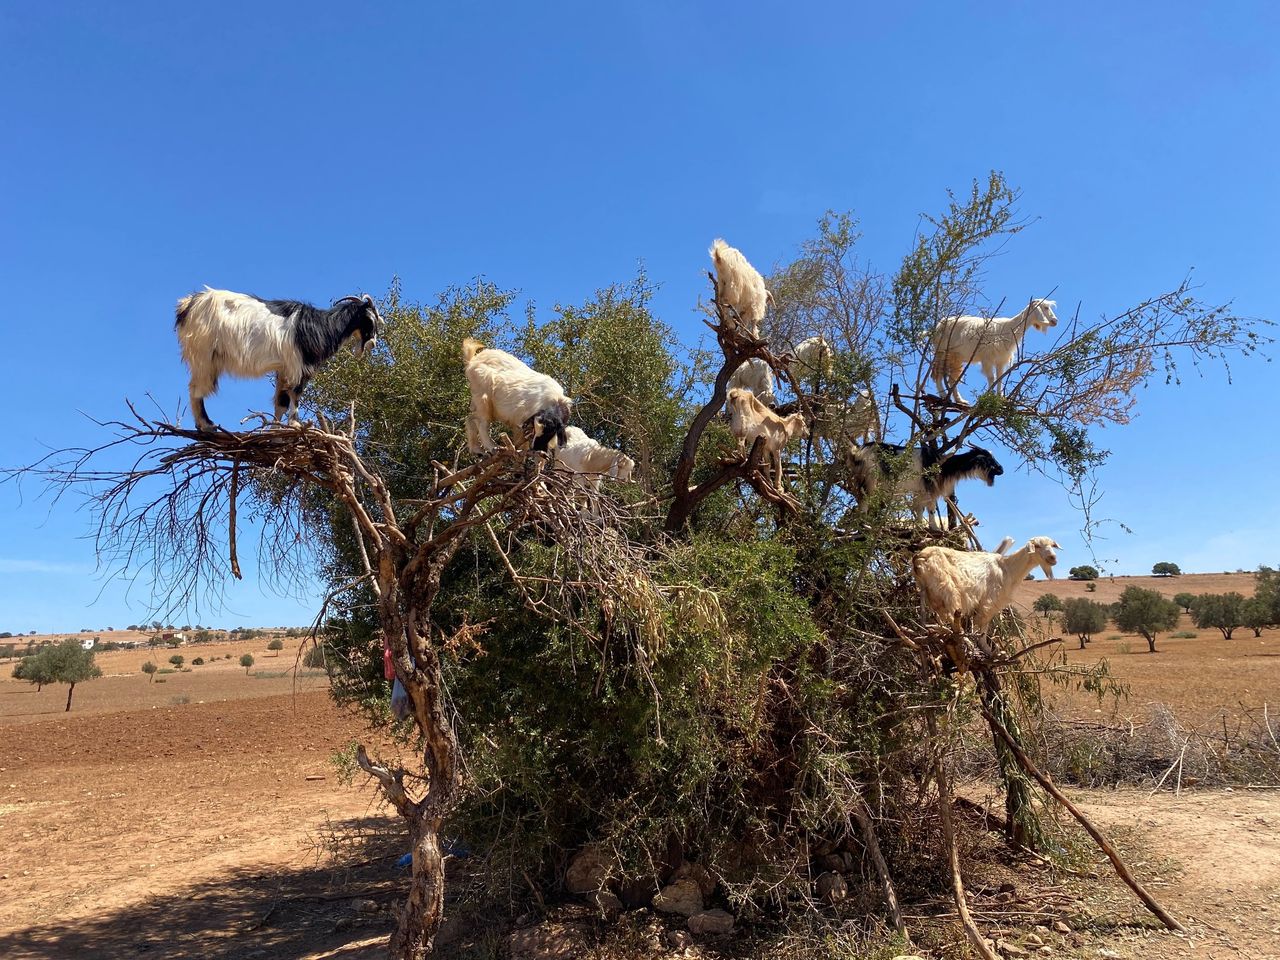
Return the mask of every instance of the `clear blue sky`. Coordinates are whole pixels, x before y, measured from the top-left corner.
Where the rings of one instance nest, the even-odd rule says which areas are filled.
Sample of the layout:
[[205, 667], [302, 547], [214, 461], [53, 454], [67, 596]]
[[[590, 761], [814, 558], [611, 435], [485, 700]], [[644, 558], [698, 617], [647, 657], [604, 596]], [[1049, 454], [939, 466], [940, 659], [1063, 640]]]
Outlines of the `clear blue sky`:
[[[920, 215], [995, 167], [1024, 191], [1023, 212], [1040, 218], [991, 268], [990, 296], [1014, 301], [1055, 286], [1060, 303], [1096, 317], [1173, 286], [1192, 267], [1207, 299], [1234, 299], [1240, 313], [1276, 317], [1280, 290], [1280, 8], [1268, 3], [1030, 4], [705, 4], [668, 2], [541, 4], [121, 3], [0, 4], [0, 97], [6, 142], [0, 154], [0, 249], [9, 332], [0, 359], [0, 465], [98, 436], [80, 412], [110, 417], [149, 392], [169, 411], [185, 396], [185, 374], [171, 329], [173, 301], [202, 284], [323, 302], [358, 289], [382, 292], [395, 274], [413, 299], [481, 273], [546, 308], [632, 274], [639, 259], [661, 286], [656, 309], [692, 344], [709, 240], [722, 234], [763, 267], [790, 256], [825, 208], [856, 210], [865, 234], [862, 253], [889, 271], [909, 246]], [[1163, 558], [1199, 572], [1280, 562], [1274, 367], [1257, 362], [1238, 367], [1233, 388], [1216, 371], [1177, 390], [1148, 389], [1131, 428], [1106, 432], [1105, 512], [1132, 527], [1098, 546], [1116, 572], [1143, 572]], [[148, 590], [96, 581], [86, 514], [19, 499], [0, 488], [0, 631], [121, 626], [144, 616]], [[1045, 481], [1012, 470], [996, 488], [966, 494], [991, 537], [1055, 534], [1070, 565], [1090, 560], [1063, 492]], [[315, 598], [281, 598], [263, 589], [249, 570], [223, 612], [190, 613], [188, 620], [224, 624], [305, 622]], [[224, 423], [269, 402], [262, 382], [225, 387], [209, 408]]]

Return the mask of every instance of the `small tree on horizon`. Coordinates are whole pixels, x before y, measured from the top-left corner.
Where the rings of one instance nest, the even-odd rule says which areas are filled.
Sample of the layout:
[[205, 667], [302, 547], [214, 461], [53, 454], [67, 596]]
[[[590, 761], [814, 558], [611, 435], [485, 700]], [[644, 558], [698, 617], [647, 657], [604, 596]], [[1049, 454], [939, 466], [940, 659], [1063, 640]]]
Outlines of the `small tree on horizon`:
[[1181, 571], [1177, 564], [1165, 561], [1154, 564], [1152, 570], [1152, 574], [1156, 576], [1181, 576]]
[[82, 649], [79, 640], [70, 638], [58, 644], [46, 646], [32, 658], [29, 674], [19, 678], [36, 683], [38, 689], [47, 683], [67, 683], [69, 687], [65, 711], [70, 711], [74, 689], [77, 683], [83, 682], [102, 676], [102, 671], [94, 662], [94, 651]]
[[13, 667], [12, 676], [16, 679], [23, 680], [35, 684], [37, 694], [42, 690], [43, 685], [53, 682], [48, 669], [48, 661], [41, 657], [42, 652], [25, 656]]
[[1158, 631], [1173, 629], [1177, 624], [1180, 613], [1178, 605], [1155, 591], [1136, 587], [1128, 587], [1122, 594], [1116, 610], [1115, 619], [1118, 627], [1125, 632], [1138, 633], [1146, 639], [1151, 653], [1157, 653], [1155, 635]]
[[1098, 579], [1100, 575], [1099, 571], [1091, 565], [1083, 565], [1070, 568], [1068, 575], [1069, 579], [1089, 581]]
[[245, 667], [247, 677], [249, 670], [254, 664], [255, 660], [252, 654], [245, 653], [239, 659], [240, 666]]
[[279, 656], [279, 652], [284, 648], [284, 644], [282, 640], [278, 638], [274, 638], [267, 645], [267, 650], [274, 652], [276, 656]]
[[1050, 593], [1044, 593], [1033, 603], [1033, 609], [1043, 614], [1044, 618], [1048, 619], [1051, 612], [1060, 611], [1064, 609], [1063, 602], [1056, 594]]
[[1093, 635], [1105, 629], [1108, 619], [1108, 609], [1097, 602], [1081, 598], [1074, 598], [1065, 603], [1063, 622], [1064, 630], [1079, 637], [1079, 648], [1083, 650]]
[[1212, 627], [1219, 629], [1225, 639], [1230, 640], [1236, 627], [1244, 625], [1246, 601], [1245, 597], [1236, 591], [1223, 594], [1204, 594], [1197, 597], [1194, 606], [1194, 614], [1197, 627], [1204, 628]]

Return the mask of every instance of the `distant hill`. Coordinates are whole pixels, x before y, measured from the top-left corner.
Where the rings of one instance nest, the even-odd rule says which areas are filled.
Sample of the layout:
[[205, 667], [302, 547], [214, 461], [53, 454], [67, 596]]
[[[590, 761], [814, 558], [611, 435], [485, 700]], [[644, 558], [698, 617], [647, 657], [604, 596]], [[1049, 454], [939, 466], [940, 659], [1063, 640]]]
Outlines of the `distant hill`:
[[1015, 594], [1014, 603], [1028, 610], [1038, 597], [1046, 593], [1052, 593], [1064, 600], [1072, 598], [1089, 598], [1101, 603], [1117, 602], [1124, 589], [1133, 586], [1154, 590], [1169, 598], [1184, 591], [1192, 594], [1237, 592], [1247, 597], [1254, 594], [1255, 581], [1254, 572], [1222, 574], [1186, 574], [1168, 577], [1146, 576], [1103, 576], [1094, 582], [1097, 591], [1088, 592], [1086, 585], [1090, 581], [1075, 581], [1065, 578], [1066, 570], [1075, 565], [1060, 557], [1059, 566], [1064, 568], [1061, 575], [1053, 580], [1045, 580], [1037, 570], [1037, 580], [1022, 582]]

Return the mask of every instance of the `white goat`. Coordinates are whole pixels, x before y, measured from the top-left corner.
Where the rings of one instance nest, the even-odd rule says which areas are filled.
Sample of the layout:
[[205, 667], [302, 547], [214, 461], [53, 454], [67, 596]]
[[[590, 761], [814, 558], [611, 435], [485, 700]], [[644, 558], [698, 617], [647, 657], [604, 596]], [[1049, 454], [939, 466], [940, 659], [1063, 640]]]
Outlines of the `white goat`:
[[932, 369], [932, 378], [940, 395], [950, 394], [959, 402], [964, 402], [959, 393], [959, 383], [967, 366], [975, 361], [979, 364], [990, 389], [1010, 367], [1029, 326], [1044, 331], [1056, 325], [1055, 300], [1033, 299], [1026, 308], [1010, 318], [963, 316], [946, 318], [938, 324], [931, 337], [935, 353]]
[[775, 393], [775, 376], [772, 369], [766, 361], [758, 357], [748, 359], [733, 372], [727, 384], [728, 390], [739, 389], [747, 389], [765, 403], [771, 406], [776, 402]]
[[1047, 536], [1032, 537], [1022, 548], [1008, 555], [982, 551], [967, 552], [939, 546], [926, 547], [913, 557], [913, 571], [926, 606], [938, 617], [957, 632], [963, 632], [965, 619], [969, 619], [975, 632], [983, 634], [992, 620], [1008, 606], [1017, 587], [1034, 566], [1039, 565], [1048, 578], [1052, 578], [1059, 545]]
[[531, 368], [513, 355], [499, 349], [489, 348], [469, 336], [463, 341], [462, 354], [471, 396], [471, 410], [466, 422], [468, 449], [475, 454], [494, 449], [488, 426], [495, 420], [506, 425], [514, 433], [516, 449], [524, 449], [524, 426], [532, 421], [533, 449], [545, 451], [565, 442], [567, 422], [571, 414], [572, 402], [556, 380]]
[[794, 346], [790, 352], [792, 356], [792, 369], [797, 379], [802, 380], [818, 375], [829, 376], [833, 369], [833, 350], [822, 335], [807, 338]]
[[252, 379], [275, 373], [275, 418], [296, 420], [301, 390], [319, 368], [350, 339], [357, 353], [368, 353], [376, 344], [382, 321], [371, 296], [344, 297], [327, 310], [294, 300], [264, 300], [254, 296], [208, 287], [177, 302], [175, 327], [184, 360], [190, 371], [190, 402], [197, 429], [205, 432], [217, 428], [208, 416], [203, 400], [217, 390], [219, 379], [225, 375]]
[[879, 411], [868, 389], [862, 387], [851, 402], [842, 401], [826, 404], [816, 419], [814, 430], [814, 440], [825, 440], [839, 450], [859, 439], [864, 444], [880, 437]]
[[808, 429], [802, 413], [795, 413], [784, 418], [775, 413], [748, 390], [739, 388], [730, 391], [727, 400], [731, 432], [737, 440], [740, 454], [745, 454], [754, 444], [757, 437], [763, 438], [763, 454], [772, 461], [775, 468], [776, 486], [781, 492], [783, 479], [781, 450], [790, 442], [802, 436]]
[[631, 482], [635, 464], [634, 460], [620, 451], [605, 446], [589, 436], [577, 426], [567, 426], [565, 432], [567, 437], [556, 450], [556, 462], [576, 473], [586, 475], [584, 479], [598, 489], [604, 476], [623, 482]]
[[767, 305], [771, 300], [762, 275], [750, 264], [742, 253], [721, 239], [715, 239], [709, 251], [717, 273], [718, 298], [725, 325], [730, 329], [735, 329], [740, 321], [744, 332], [753, 339], [759, 339], [759, 326], [765, 315]]

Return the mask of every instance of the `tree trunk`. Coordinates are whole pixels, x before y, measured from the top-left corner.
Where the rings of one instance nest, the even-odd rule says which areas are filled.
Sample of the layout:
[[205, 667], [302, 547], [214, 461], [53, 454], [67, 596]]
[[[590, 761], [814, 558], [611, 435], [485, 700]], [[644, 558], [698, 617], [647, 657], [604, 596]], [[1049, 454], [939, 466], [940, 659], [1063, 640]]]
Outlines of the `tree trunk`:
[[[1034, 851], [1039, 849], [1032, 787], [1013, 754], [993, 726], [992, 731], [993, 743], [1005, 792], [1006, 840], [1013, 846]], [[1001, 687], [999, 677], [991, 670], [980, 670], [975, 672], [981, 699], [989, 716], [999, 718], [1010, 735], [1017, 739], [1021, 736], [1009, 705], [1007, 696]]]
[[434, 939], [443, 918], [445, 863], [439, 840], [440, 818], [424, 818], [417, 820], [409, 819], [413, 860], [409, 895], [400, 910], [397, 927], [390, 941], [390, 956], [396, 960], [421, 960], [432, 952]]
[[1144, 631], [1142, 634], [1147, 641], [1149, 646], [1149, 652], [1153, 654], [1157, 652], [1155, 635]]
[[1079, 638], [1079, 649], [1083, 650], [1086, 649], [1086, 638], [1083, 634]]
[[68, 694], [66, 706], [64, 712], [69, 712], [71, 708], [73, 692], [75, 684], [74, 682], [70, 684]]

